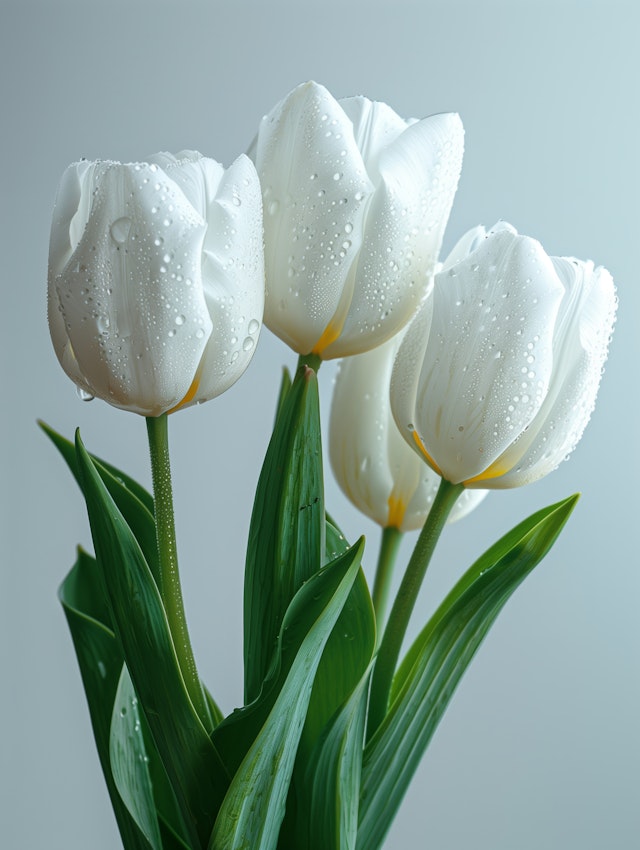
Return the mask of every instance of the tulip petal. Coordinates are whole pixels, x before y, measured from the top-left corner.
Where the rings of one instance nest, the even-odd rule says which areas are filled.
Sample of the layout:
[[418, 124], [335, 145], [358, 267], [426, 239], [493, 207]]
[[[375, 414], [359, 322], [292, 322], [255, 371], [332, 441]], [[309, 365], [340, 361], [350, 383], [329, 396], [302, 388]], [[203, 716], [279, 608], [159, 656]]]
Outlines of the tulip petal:
[[383, 102], [375, 102], [361, 96], [342, 99], [338, 102], [353, 125], [353, 135], [368, 173], [376, 186], [380, 182], [379, 161], [382, 151], [398, 138], [414, 120], [407, 122], [395, 113], [393, 109]]
[[[83, 186], [78, 208], [86, 222], [67, 264], [50, 278], [50, 293], [57, 298], [80, 374], [90, 376], [90, 391], [115, 405], [146, 415], [159, 415], [179, 402], [190, 387], [211, 328], [201, 284], [200, 257], [206, 224], [194, 210], [180, 189], [153, 164], [119, 165], [99, 162], [92, 171], [90, 185]], [[54, 240], [54, 262], [58, 263], [58, 239]], [[90, 213], [86, 214], [87, 192], [91, 188]]]
[[209, 199], [215, 196], [225, 171], [221, 164], [210, 158], [204, 157], [198, 151], [184, 150], [174, 155], [166, 152], [159, 153], [149, 158], [149, 163], [156, 164], [182, 191], [195, 210], [206, 220], [209, 203]]
[[434, 288], [434, 315], [416, 395], [416, 417], [419, 423], [419, 435], [427, 453], [434, 459], [445, 478], [453, 483], [472, 481], [479, 486], [507, 470], [493, 463], [529, 425], [540, 408], [546, 395], [553, 366], [552, 333], [563, 291], [549, 259], [537, 241], [503, 231], [488, 239], [464, 261], [437, 275]]
[[265, 324], [300, 354], [309, 353], [322, 336], [337, 310], [346, 277], [361, 245], [361, 225], [367, 200], [374, 190], [355, 142], [351, 123], [338, 103], [321, 85], [307, 83], [297, 88], [262, 121], [255, 146], [255, 163], [263, 185], [265, 243], [265, 262], [268, 285], [268, 295], [265, 311]]
[[412, 124], [390, 145], [379, 153], [379, 172], [381, 180], [370, 203], [366, 218], [364, 239], [359, 255], [352, 296], [339, 338], [323, 352], [323, 358], [327, 359], [365, 351], [382, 343], [406, 324], [424, 298], [427, 284], [435, 269], [442, 239], [460, 174], [463, 150], [463, 127], [456, 113], [433, 116]]
[[80, 239], [88, 218], [91, 202], [91, 191], [84, 188], [87, 183], [91, 183], [96, 164], [83, 161], [68, 166], [63, 174], [57, 193], [52, 221], [49, 252], [49, 269], [52, 274], [59, 274], [66, 265], [76, 244]]
[[[392, 414], [400, 433], [405, 441], [424, 461], [426, 458], [415, 440], [415, 425], [416, 417], [415, 402], [420, 374], [420, 368], [424, 358], [431, 326], [433, 311], [433, 297], [432, 292], [427, 298], [405, 332], [393, 365], [390, 386], [390, 401]], [[431, 460], [427, 459], [432, 469], [439, 472]]]
[[567, 259], [551, 258], [565, 289], [554, 336], [554, 370], [544, 403], [528, 429], [504, 455], [504, 465], [509, 471], [491, 484], [496, 488], [510, 488], [533, 482], [554, 470], [574, 449], [581, 437], [593, 411], [615, 318], [616, 302], [615, 290], [610, 273], [601, 267], [594, 270], [593, 264]]
[[206, 216], [209, 224], [204, 243], [202, 270], [204, 294], [213, 325], [203, 356], [199, 372], [199, 386], [187, 403], [192, 404], [215, 397], [230, 387], [245, 371], [254, 353], [259, 334], [264, 306], [264, 271], [262, 245], [262, 204], [260, 184], [253, 163], [244, 155], [236, 160], [224, 174], [215, 194], [207, 197]]
[[[387, 458], [385, 434], [387, 422], [379, 395], [384, 392], [384, 375], [378, 375], [380, 381], [376, 381], [376, 362], [358, 357], [342, 360], [335, 385], [331, 409], [329, 446], [331, 464], [336, 479], [352, 503], [361, 511], [383, 527], [387, 525], [388, 513], [388, 501], [394, 485]], [[377, 350], [369, 354], [374, 356], [380, 354]], [[357, 387], [357, 397], [353, 396]]]
[[[347, 496], [361, 511], [383, 527], [396, 526], [403, 532], [418, 529], [424, 524], [439, 487], [440, 479], [405, 442], [392, 416], [389, 400], [389, 386], [394, 358], [403, 337], [402, 332], [390, 341], [369, 352], [347, 358], [341, 363], [332, 401], [330, 425], [330, 458], [336, 479]], [[485, 491], [477, 490], [470, 493], [463, 492], [451, 513], [450, 520], [454, 521], [470, 511], [486, 495]]]
[[467, 258], [468, 255], [478, 248], [487, 235], [486, 229], [482, 226], [478, 226], [467, 231], [458, 241], [447, 257], [439, 271], [446, 271], [459, 262]]

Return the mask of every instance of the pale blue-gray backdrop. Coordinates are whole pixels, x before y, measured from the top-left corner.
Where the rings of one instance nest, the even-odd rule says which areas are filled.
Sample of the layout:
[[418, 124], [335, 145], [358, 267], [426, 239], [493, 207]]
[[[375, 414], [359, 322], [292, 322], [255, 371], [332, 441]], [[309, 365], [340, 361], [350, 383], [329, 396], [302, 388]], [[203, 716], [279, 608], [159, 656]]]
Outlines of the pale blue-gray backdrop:
[[[439, 850], [628, 850], [640, 841], [638, 626], [638, 273], [638, 6], [632, 2], [482, 2], [280, 2], [3, 1], [0, 8], [2, 380], [2, 735], [0, 844], [13, 850], [110, 850], [120, 845], [96, 757], [73, 650], [55, 593], [79, 542], [90, 543], [83, 504], [60, 460], [34, 424], [39, 416], [69, 436], [78, 424], [89, 447], [148, 482], [144, 423], [97, 401], [83, 405], [54, 358], [45, 321], [45, 286], [49, 221], [57, 181], [66, 164], [81, 157], [134, 160], [161, 149], [195, 148], [227, 164], [250, 143], [260, 117], [294, 85], [309, 78], [323, 82], [337, 97], [360, 93], [388, 102], [404, 117], [458, 110], [466, 127], [465, 165], [444, 248], [468, 227], [505, 218], [542, 241], [550, 253], [592, 258], [610, 269], [619, 287], [619, 319], [595, 415], [572, 459], [547, 479], [522, 490], [491, 495], [470, 519], [447, 533], [420, 599], [412, 634], [464, 567], [497, 536], [534, 509], [580, 489], [584, 496], [554, 552], [518, 592], [487, 639], [452, 702], [388, 837], [389, 850], [421, 846]], [[250, 504], [268, 436], [281, 363], [296, 362], [286, 347], [265, 331], [250, 371], [225, 397], [171, 418], [178, 530], [187, 608], [201, 670], [226, 711], [237, 704], [241, 691], [241, 575]], [[369, 537], [367, 568], [371, 568], [379, 531], [350, 507], [327, 474], [328, 503], [352, 539], [363, 530]], [[321, 372], [323, 413], [328, 411], [333, 367]]]

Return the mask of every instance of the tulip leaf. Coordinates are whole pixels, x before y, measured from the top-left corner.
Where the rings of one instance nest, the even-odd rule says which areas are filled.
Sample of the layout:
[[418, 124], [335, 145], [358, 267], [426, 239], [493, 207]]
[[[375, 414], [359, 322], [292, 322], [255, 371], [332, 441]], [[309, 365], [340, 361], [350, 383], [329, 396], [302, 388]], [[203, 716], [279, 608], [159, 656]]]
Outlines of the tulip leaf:
[[[370, 672], [376, 637], [373, 607], [364, 573], [360, 569], [348, 599], [328, 640], [318, 667], [294, 770], [294, 792], [290, 794], [284, 827], [291, 846], [303, 846], [311, 850], [344, 850], [355, 847], [364, 729]], [[325, 557], [328, 563], [349, 545], [333, 520], [327, 515]]]
[[371, 663], [346, 702], [325, 728], [306, 761], [300, 765], [302, 776], [297, 778], [296, 787], [297, 808], [299, 813], [296, 825], [296, 845], [311, 850], [353, 850], [356, 844], [361, 775], [368, 691], [372, 667]]
[[[133, 533], [140, 546], [157, 582], [158, 579], [157, 554], [157, 544], [154, 519], [154, 507], [153, 498], [140, 484], [120, 470], [109, 464], [90, 455], [92, 461], [104, 484]], [[56, 432], [44, 423], [40, 422], [40, 426], [59, 451], [82, 490], [84, 489], [74, 444]]]
[[109, 750], [111, 709], [114, 703], [123, 664], [123, 657], [113, 633], [108, 624], [108, 613], [99, 589], [98, 567], [94, 559], [80, 549], [76, 562], [60, 588], [59, 595], [70, 630], [76, 653], [86, 695], [98, 754], [125, 850], [150, 850], [150, 845], [137, 826], [120, 797], [111, 772]]
[[[328, 640], [316, 675], [301, 744], [302, 753], [310, 751], [325, 725], [338, 709], [349, 697], [360, 681], [372, 658], [376, 640], [375, 614], [364, 573], [360, 570], [352, 588], [348, 599]], [[332, 522], [327, 519], [325, 558], [345, 549], [348, 545], [342, 534]]]
[[219, 740], [221, 747], [230, 741], [228, 731], [238, 742], [251, 726], [259, 730], [256, 736], [246, 735], [252, 741], [245, 756], [241, 752], [235, 757], [240, 761], [222, 806], [209, 843], [209, 850], [273, 850], [277, 844], [299, 740], [302, 730], [317, 668], [328, 638], [348, 597], [358, 572], [364, 544], [362, 540], [303, 584], [291, 602], [284, 618], [277, 642], [277, 650], [263, 693], [256, 703], [231, 716], [213, 732], [213, 736]]
[[573, 496], [537, 512], [521, 523], [490, 548], [467, 572], [449, 594], [415, 641], [395, 675], [388, 714], [364, 749], [357, 849], [370, 850], [380, 847], [414, 772], [457, 685], [483, 639], [511, 594], [549, 551], [575, 506], [578, 496]]
[[110, 734], [110, 760], [113, 779], [122, 799], [135, 822], [154, 850], [162, 850], [162, 842], [155, 808], [147, 755], [138, 708], [138, 701], [127, 668], [123, 665], [113, 707]]
[[276, 407], [276, 420], [282, 409], [284, 402], [291, 387], [292, 383], [291, 375], [287, 367], [283, 367], [282, 376]]
[[206, 843], [229, 781], [225, 767], [193, 707], [185, 687], [158, 589], [139, 545], [78, 436], [76, 440], [77, 461], [88, 511], [97, 560], [115, 633], [120, 644], [135, 690], [162, 763], [171, 783], [185, 826], [189, 831], [186, 837], [194, 848]]
[[[128, 475], [112, 465], [89, 454], [93, 463], [108, 491], [134, 535], [152, 572], [157, 585], [159, 581], [157, 543], [155, 526], [153, 497], [138, 483]], [[82, 490], [83, 485], [76, 455], [75, 445], [41, 421], [40, 426], [58, 449], [66, 462]], [[212, 719], [215, 724], [220, 722], [224, 716], [211, 695], [203, 684]]]
[[277, 637], [287, 608], [302, 584], [319, 570], [324, 552], [325, 524], [318, 391], [316, 375], [310, 368], [301, 366], [282, 404], [259, 479], [250, 526], [245, 574], [244, 628], [245, 703], [253, 702], [258, 696], [272, 660]]

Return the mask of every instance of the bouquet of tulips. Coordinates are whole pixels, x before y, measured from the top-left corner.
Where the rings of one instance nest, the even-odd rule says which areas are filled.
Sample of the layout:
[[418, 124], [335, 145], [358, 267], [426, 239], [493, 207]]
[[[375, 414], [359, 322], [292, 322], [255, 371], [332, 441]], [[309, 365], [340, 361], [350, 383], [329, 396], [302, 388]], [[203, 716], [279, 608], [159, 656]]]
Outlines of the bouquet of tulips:
[[[386, 105], [358, 97], [337, 101], [320, 85], [300, 85], [262, 119], [253, 145], [227, 169], [195, 152], [162, 153], [135, 164], [81, 161], [66, 169], [58, 192], [51, 233], [48, 295], [50, 332], [59, 361], [84, 398], [96, 397], [145, 417], [150, 446], [153, 496], [125, 473], [89, 454], [78, 433], [74, 444], [43, 425], [76, 478], [86, 501], [95, 555], [81, 551], [60, 592], [80, 666], [101, 764], [125, 850], [373, 850], [381, 846], [408, 784], [461, 677], [508, 598], [551, 548], [576, 503], [577, 495], [534, 513], [482, 554], [450, 591], [402, 658], [401, 648], [425, 572], [445, 522], [462, 518], [492, 489], [526, 485], [553, 470], [575, 447], [592, 412], [614, 322], [616, 299], [611, 275], [590, 262], [548, 256], [538, 242], [505, 223], [465, 233], [445, 260], [438, 256], [461, 169], [464, 131], [455, 113], [405, 121]], [[257, 487], [247, 547], [244, 600], [244, 695], [241, 706], [225, 717], [197, 671], [182, 600], [174, 522], [167, 427], [170, 414], [218, 396], [240, 378], [252, 359], [262, 322], [300, 355], [296, 375], [284, 373], [271, 438]], [[317, 375], [324, 359], [342, 358], [330, 418], [329, 453], [336, 480], [353, 503], [384, 529], [371, 590], [361, 568], [365, 540], [348, 543], [325, 502]], [[422, 529], [394, 598], [392, 576], [402, 532]]]

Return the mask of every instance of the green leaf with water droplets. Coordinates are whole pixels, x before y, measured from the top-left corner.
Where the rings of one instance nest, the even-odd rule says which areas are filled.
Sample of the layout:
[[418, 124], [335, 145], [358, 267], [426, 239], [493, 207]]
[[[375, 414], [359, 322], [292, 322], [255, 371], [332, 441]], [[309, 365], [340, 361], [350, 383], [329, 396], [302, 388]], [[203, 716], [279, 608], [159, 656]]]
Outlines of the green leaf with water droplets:
[[110, 733], [109, 753], [112, 775], [120, 796], [137, 825], [154, 850], [162, 850], [162, 843], [153, 794], [149, 769], [149, 761], [143, 736], [137, 698], [125, 665], [122, 670], [113, 705]]
[[60, 588], [59, 595], [72, 637], [86, 695], [98, 754], [125, 850], [151, 850], [150, 844], [140, 831], [121, 799], [111, 773], [109, 747], [111, 711], [114, 702], [123, 665], [123, 657], [109, 624], [108, 613], [102, 596], [98, 578], [98, 568], [95, 560], [79, 549], [76, 562]]
[[176, 797], [190, 844], [195, 847], [206, 843], [229, 781], [227, 771], [191, 703], [183, 681], [161, 599], [141, 549], [77, 434], [76, 445], [78, 466], [86, 501], [98, 565], [111, 620], [136, 692], [161, 760]]

